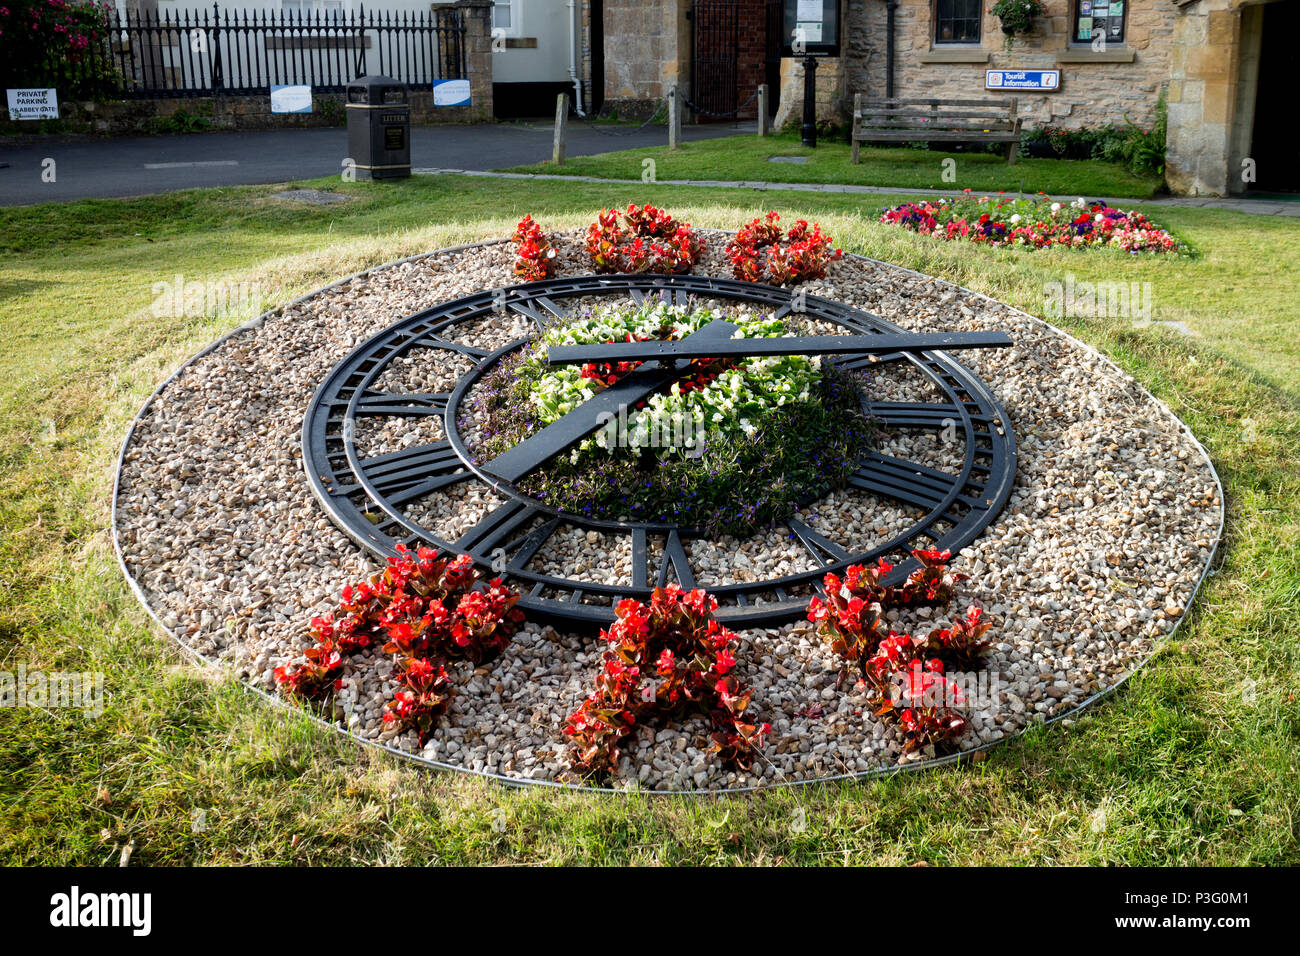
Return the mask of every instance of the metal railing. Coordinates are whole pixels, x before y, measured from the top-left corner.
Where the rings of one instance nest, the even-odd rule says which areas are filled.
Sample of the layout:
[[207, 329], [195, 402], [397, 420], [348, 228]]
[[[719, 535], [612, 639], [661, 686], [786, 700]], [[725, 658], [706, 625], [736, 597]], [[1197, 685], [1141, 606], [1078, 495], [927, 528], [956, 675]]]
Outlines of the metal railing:
[[224, 11], [215, 3], [211, 10], [152, 13], [109, 13], [107, 34], [76, 61], [51, 62], [45, 82], [59, 87], [61, 94], [133, 99], [207, 96], [218, 92], [235, 95], [266, 93], [271, 85], [307, 85], [322, 93], [341, 92], [347, 83], [362, 75], [388, 75], [416, 89], [429, 89], [435, 81], [467, 78], [465, 28], [460, 9], [436, 9], [431, 12], [346, 12]]

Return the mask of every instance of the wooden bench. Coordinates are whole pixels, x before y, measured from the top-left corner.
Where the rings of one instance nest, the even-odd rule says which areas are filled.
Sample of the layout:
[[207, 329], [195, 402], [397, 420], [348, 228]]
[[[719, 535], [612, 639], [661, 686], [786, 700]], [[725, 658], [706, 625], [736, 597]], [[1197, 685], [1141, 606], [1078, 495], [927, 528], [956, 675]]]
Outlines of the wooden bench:
[[956, 142], [1007, 143], [1007, 163], [1015, 165], [1021, 132], [1021, 120], [1017, 115], [1017, 99], [866, 98], [855, 93], [852, 135], [852, 163], [859, 164], [860, 142]]

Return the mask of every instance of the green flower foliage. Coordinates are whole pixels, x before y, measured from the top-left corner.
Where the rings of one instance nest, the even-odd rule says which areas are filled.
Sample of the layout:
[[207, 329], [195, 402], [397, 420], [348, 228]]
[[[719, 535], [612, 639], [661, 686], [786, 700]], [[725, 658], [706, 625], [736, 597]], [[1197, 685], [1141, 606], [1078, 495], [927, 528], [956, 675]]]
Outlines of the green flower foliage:
[[[579, 516], [611, 520], [665, 521], [703, 529], [708, 533], [745, 536], [791, 515], [797, 507], [843, 485], [872, 441], [872, 429], [861, 403], [862, 378], [815, 357], [785, 356], [728, 361], [699, 359], [696, 374], [655, 395], [574, 449], [518, 482], [518, 489], [546, 504]], [[546, 345], [680, 338], [720, 317], [739, 325], [742, 335], [773, 337], [792, 333], [785, 324], [766, 315], [664, 306], [636, 309], [604, 309], [546, 333], [540, 345], [503, 361], [474, 398], [479, 413], [486, 420], [486, 436], [475, 452], [480, 460], [489, 460], [576, 407], [631, 370], [632, 364], [553, 368], [541, 359]]]

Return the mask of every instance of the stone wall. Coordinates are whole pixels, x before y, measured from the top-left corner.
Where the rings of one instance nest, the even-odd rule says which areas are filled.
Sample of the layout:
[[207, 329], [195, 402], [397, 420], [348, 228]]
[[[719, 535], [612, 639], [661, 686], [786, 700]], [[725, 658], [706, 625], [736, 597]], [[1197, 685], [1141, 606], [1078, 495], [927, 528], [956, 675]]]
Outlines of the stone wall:
[[[767, 47], [766, 0], [742, 0], [743, 5], [739, 8], [737, 28], [739, 49], [737, 75], [737, 89], [738, 103], [747, 100], [765, 80]], [[749, 120], [757, 118], [757, 101], [755, 100], [738, 113], [737, 118]]]
[[[491, 29], [491, 16], [492, 0], [457, 0], [453, 3], [434, 3], [433, 7], [447, 6], [460, 8], [466, 30], [465, 44], [466, 64], [471, 90], [471, 106], [452, 111], [456, 119], [433, 119], [440, 112], [433, 109], [431, 101], [428, 105], [430, 119], [417, 120], [421, 122], [490, 122], [494, 116], [493, 83], [493, 59]], [[412, 106], [412, 120], [417, 123], [414, 100]]]
[[[816, 119], [839, 123], [845, 122], [851, 113], [851, 95], [847, 95], [845, 58], [818, 57], [815, 74], [816, 106]], [[773, 122], [775, 128], [801, 124], [803, 112], [804, 86], [804, 69], [802, 59], [785, 58], [781, 62], [781, 88], [778, 110]]]
[[689, 80], [690, 40], [689, 22], [685, 16], [690, 0], [604, 0], [605, 57], [605, 107], [624, 117], [635, 118], [651, 113], [673, 83], [684, 84]]
[[[1153, 121], [1157, 99], [1169, 76], [1175, 24], [1181, 14], [1170, 0], [1140, 0], [1129, 7], [1124, 44], [1109, 44], [1105, 53], [1094, 52], [1088, 44], [1070, 44], [1070, 15], [1074, 0], [1043, 0], [1047, 15], [1038, 19], [1030, 36], [1016, 39], [1008, 50], [998, 19], [985, 12], [979, 44], [937, 44], [933, 42], [933, 0], [900, 0], [896, 12], [895, 95], [902, 97], [927, 96], [957, 98], [992, 95], [984, 90], [985, 69], [1060, 69], [1061, 91], [1044, 95], [1015, 93], [1027, 125], [1049, 124], [1069, 127], [1123, 125], [1126, 116], [1144, 127]], [[886, 0], [846, 0], [846, 92], [880, 96], [886, 93]]]
[[593, 54], [593, 29], [591, 0], [582, 0], [580, 7], [580, 31], [581, 59], [579, 69], [579, 75], [583, 83], [583, 101], [581, 105], [584, 112], [592, 112], [595, 108], [595, 92], [593, 88], [594, 59]]
[[[269, 95], [163, 99], [106, 102], [66, 101], [60, 103], [60, 120], [39, 122], [0, 120], [0, 136], [24, 136], [44, 132], [98, 135], [117, 135], [194, 132], [209, 130], [253, 130], [342, 126], [346, 124], [343, 94], [318, 94], [313, 97], [313, 114], [272, 114]], [[455, 124], [491, 120], [477, 103], [469, 108], [433, 107], [431, 91], [411, 93], [412, 124]]]
[[[1105, 52], [1094, 52], [1090, 44], [1070, 43], [1071, 15], [1076, 0], [1043, 0], [1048, 15], [1038, 19], [1031, 34], [1008, 47], [998, 19], [985, 11], [980, 44], [933, 44], [933, 0], [901, 0], [894, 14], [894, 96], [984, 96], [984, 69], [1061, 69], [1061, 91], [1045, 95], [1016, 94], [1027, 125], [1087, 126], [1124, 125], [1127, 117], [1140, 126], [1152, 125], [1158, 97], [1169, 81], [1175, 28], [1183, 14], [1172, 0], [1129, 0], [1125, 43], [1111, 43]], [[690, 71], [690, 33], [683, 0], [604, 0], [607, 99], [628, 104], [660, 98], [671, 81], [688, 82]], [[887, 26], [887, 0], [844, 0], [844, 42], [840, 59], [821, 59], [818, 71], [818, 117], [828, 121], [845, 119], [855, 92], [884, 97]], [[741, 99], [763, 78], [762, 0], [747, 1], [741, 9]], [[785, 124], [803, 112], [803, 69], [797, 61], [785, 60], [781, 66], [781, 98], [777, 124]], [[1235, 0], [1191, 0], [1195, 3], [1230, 3]]]

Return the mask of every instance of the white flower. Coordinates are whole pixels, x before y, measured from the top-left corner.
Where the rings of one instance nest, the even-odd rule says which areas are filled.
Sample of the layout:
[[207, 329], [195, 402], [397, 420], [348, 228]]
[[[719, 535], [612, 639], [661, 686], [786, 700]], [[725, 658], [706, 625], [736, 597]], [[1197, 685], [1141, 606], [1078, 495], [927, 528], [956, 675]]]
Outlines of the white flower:
[[1021, 217], [1019, 214], [1015, 214], [1010, 217], [1010, 223], [1014, 225], [1021, 221]]

